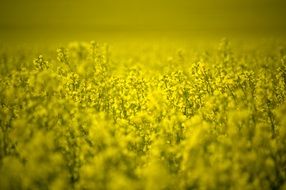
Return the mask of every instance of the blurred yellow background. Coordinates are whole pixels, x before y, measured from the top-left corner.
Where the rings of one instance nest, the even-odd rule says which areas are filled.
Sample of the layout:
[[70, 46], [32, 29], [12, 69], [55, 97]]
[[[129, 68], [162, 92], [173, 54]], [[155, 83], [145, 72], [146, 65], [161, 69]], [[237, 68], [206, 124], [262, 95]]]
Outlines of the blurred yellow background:
[[96, 34], [112, 36], [119, 34], [135, 35], [138, 34], [165, 34], [169, 33], [178, 34], [183, 33], [185, 36], [201, 34], [208, 35], [255, 35], [260, 34], [265, 35], [284, 35], [286, 30], [286, 0], [201, 0], [197, 1], [193, 0], [143, 0], [139, 1], [133, 0], [47, 0], [1, 0], [0, 5], [0, 40], [6, 40], [11, 39], [18, 40], [47, 38], [45, 39], [68, 38], [79, 40], [91, 37]]

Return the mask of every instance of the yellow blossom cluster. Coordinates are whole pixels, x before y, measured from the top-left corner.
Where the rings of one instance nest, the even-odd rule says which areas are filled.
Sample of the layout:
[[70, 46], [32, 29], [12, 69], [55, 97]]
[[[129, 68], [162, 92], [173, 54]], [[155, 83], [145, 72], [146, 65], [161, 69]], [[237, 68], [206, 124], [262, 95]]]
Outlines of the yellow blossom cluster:
[[199, 52], [187, 49], [166, 50], [155, 47], [122, 50], [98, 42], [84, 43], [75, 42], [51, 52], [47, 51], [31, 60], [28, 52], [21, 51], [16, 54], [3, 53], [0, 57], [0, 190], [11, 189], [132, 189], [136, 190], [209, 189], [286, 189], [286, 46], [270, 43], [267, 52], [258, 47], [246, 49], [233, 48], [228, 40], [223, 39], [217, 48], [207, 48]]

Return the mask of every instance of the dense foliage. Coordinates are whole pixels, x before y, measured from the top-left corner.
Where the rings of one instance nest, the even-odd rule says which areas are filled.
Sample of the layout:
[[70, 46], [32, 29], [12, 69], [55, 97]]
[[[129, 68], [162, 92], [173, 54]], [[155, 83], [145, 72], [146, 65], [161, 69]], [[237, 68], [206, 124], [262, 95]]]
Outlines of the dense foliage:
[[[12, 55], [3, 51], [0, 60], [0, 189], [152, 189], [156, 190], [165, 189], [286, 189], [286, 46], [268, 42], [264, 47], [240, 48], [233, 48], [227, 40], [222, 40], [218, 47], [195, 51], [184, 49], [166, 51], [157, 46], [139, 49], [110, 49], [108, 45], [96, 43], [72, 43], [63, 48], [38, 56], [32, 61], [24, 50]], [[130, 56], [127, 51], [138, 52]]]

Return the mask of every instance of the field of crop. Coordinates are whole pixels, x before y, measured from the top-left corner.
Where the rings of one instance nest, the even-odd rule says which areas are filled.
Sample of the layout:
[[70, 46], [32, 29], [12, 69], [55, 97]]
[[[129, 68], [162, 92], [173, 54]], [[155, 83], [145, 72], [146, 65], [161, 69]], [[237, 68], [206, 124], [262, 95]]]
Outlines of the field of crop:
[[13, 189], [125, 189], [138, 190], [231, 189], [240, 190], [273, 189], [286, 189], [286, 44], [278, 41], [271, 41], [250, 44], [244, 43], [233, 45], [227, 38], [197, 49], [173, 44], [143, 44], [137, 43], [137, 47], [124, 45], [120, 46], [94, 42], [87, 43], [75, 42], [43, 51], [28, 48], [10, 50], [2, 47], [0, 57], [0, 190]]

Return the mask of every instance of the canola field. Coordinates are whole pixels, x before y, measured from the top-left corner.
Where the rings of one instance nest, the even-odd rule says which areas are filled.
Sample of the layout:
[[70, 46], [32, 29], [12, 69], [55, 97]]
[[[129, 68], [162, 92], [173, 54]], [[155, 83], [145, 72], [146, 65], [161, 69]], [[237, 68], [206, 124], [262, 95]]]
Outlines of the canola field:
[[118, 47], [96, 42], [76, 42], [44, 51], [24, 49], [12, 52], [2, 47], [0, 59], [0, 190], [21, 189], [49, 189], [102, 190], [106, 189], [155, 190], [209, 190], [226, 189], [241, 190], [286, 189], [286, 45], [276, 41], [269, 41], [262, 44], [250, 44], [232, 45], [231, 41], [224, 39], [199, 49], [182, 48], [177, 44], [146, 45], [138, 43], [138, 47]]

